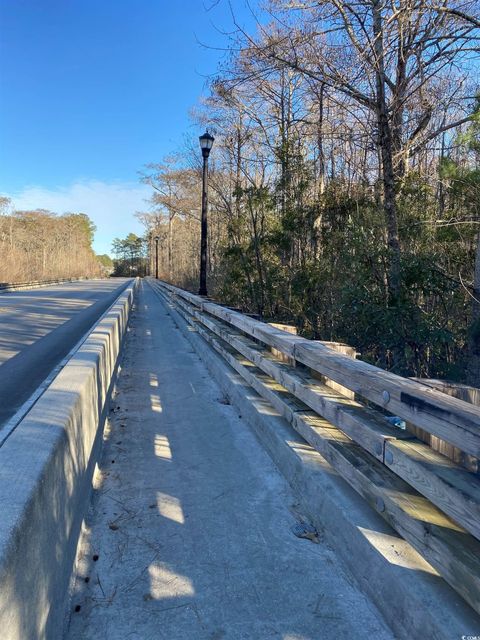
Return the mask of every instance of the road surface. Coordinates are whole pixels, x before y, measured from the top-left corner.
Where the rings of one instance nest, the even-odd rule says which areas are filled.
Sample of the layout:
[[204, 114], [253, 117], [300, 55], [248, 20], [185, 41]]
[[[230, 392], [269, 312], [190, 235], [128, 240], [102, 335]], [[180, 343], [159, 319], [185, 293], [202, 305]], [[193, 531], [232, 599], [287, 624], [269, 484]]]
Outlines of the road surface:
[[56, 285], [38, 289], [0, 294], [0, 436], [2, 426], [23, 404], [54, 368], [68, 353], [109, 306], [126, 286], [130, 279], [122, 278], [78, 282]]

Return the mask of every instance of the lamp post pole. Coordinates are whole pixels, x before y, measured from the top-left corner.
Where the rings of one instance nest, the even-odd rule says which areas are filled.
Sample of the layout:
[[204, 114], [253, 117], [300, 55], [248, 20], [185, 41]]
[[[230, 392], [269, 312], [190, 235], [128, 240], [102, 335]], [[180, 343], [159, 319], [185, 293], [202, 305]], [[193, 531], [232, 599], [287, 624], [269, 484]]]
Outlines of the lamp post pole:
[[155, 278], [158, 279], [158, 247], [159, 237], [158, 235], [154, 237], [155, 241]]
[[200, 272], [199, 295], [203, 296], [207, 296], [207, 241], [208, 224], [207, 220], [208, 208], [208, 157], [214, 141], [214, 137], [206, 131], [203, 135], [199, 137], [203, 160], [202, 204], [201, 227], [200, 267]]

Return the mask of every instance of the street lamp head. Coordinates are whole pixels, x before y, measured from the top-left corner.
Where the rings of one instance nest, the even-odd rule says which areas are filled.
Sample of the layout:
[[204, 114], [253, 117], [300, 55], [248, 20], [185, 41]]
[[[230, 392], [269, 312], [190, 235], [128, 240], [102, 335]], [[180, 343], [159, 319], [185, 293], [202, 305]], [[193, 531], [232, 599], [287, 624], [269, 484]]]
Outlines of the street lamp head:
[[157, 235], [155, 236], [154, 237], [155, 240], [158, 244], [159, 238], [159, 236]]
[[199, 137], [200, 145], [202, 151], [202, 155], [204, 158], [208, 158], [211, 149], [214, 141], [214, 137], [206, 129], [206, 131], [203, 135]]

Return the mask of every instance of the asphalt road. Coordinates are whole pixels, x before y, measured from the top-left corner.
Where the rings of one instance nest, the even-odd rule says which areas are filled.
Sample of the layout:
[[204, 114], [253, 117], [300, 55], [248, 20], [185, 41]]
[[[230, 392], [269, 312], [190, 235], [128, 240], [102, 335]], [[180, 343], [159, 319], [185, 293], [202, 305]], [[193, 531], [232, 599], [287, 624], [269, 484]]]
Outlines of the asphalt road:
[[39, 289], [0, 294], [0, 428], [22, 405], [55, 367], [68, 353], [110, 305], [126, 286], [130, 279], [118, 278], [54, 285]]

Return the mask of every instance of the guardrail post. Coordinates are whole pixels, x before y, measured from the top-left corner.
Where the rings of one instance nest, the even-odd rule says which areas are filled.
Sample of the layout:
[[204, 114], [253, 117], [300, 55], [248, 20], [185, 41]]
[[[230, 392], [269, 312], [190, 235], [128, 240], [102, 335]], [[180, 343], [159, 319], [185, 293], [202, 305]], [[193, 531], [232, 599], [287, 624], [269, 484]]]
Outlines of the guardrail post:
[[[273, 347], [270, 348], [271, 353], [281, 361], [287, 363], [292, 366], [296, 366], [296, 363], [294, 359], [286, 355], [282, 352], [278, 350]], [[280, 323], [274, 323], [270, 322], [269, 325], [275, 328], [289, 333], [294, 335], [298, 335], [298, 330], [296, 326]]]
[[[348, 398], [353, 399], [355, 398], [355, 393], [346, 387], [320, 374], [311, 368], [310, 372], [313, 377], [320, 380], [326, 385]], [[316, 341], [313, 341], [324, 345], [338, 352], [346, 355], [354, 359], [359, 355], [354, 347], [338, 342], [314, 340]]]
[[[460, 449], [420, 428], [407, 421], [406, 426], [407, 430], [414, 434], [419, 439], [428, 444], [431, 448], [472, 472], [480, 475], [480, 470], [479, 459], [466, 453]], [[431, 387], [441, 392], [469, 403], [476, 406], [480, 406], [480, 389], [465, 385], [441, 380], [433, 379], [411, 378], [414, 380], [423, 384]]]

